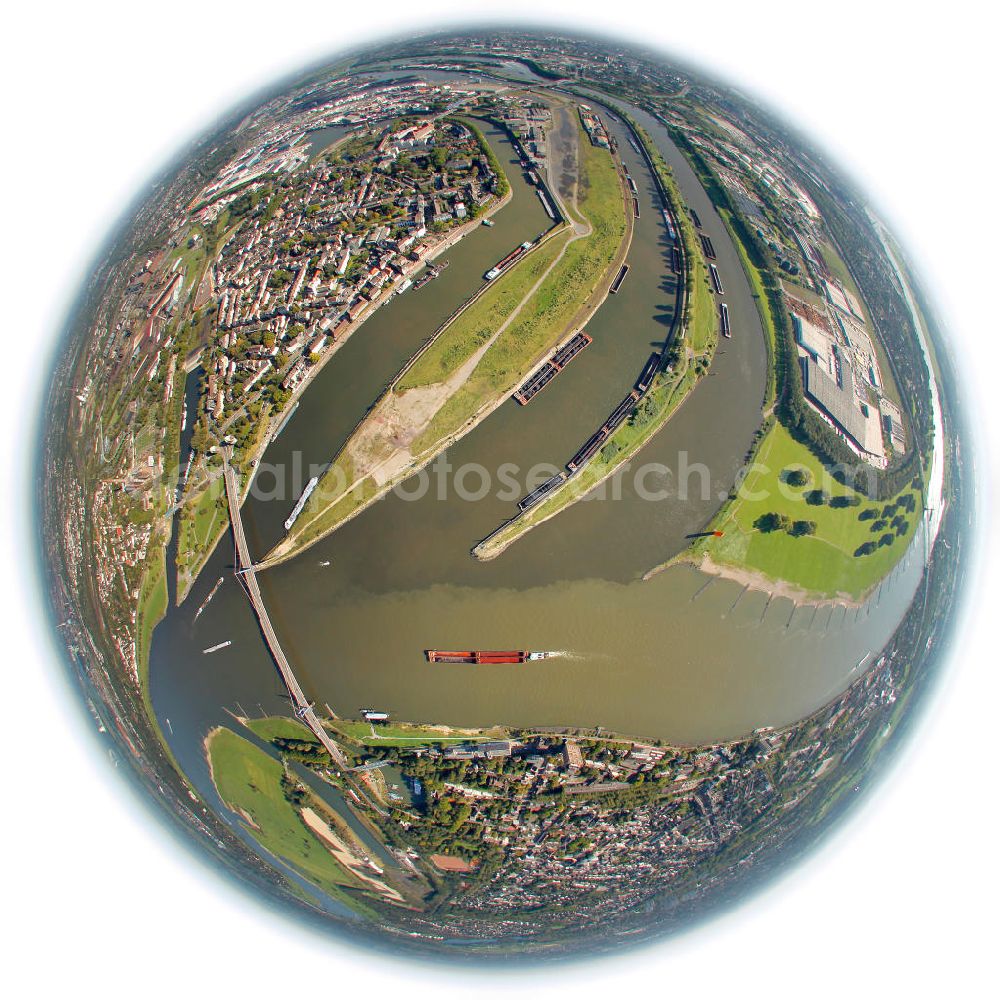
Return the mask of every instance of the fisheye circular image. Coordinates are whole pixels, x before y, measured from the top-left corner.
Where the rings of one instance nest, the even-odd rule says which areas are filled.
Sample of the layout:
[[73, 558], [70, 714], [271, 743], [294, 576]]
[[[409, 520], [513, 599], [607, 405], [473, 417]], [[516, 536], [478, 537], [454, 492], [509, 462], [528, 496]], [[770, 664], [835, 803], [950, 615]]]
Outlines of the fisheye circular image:
[[613, 952], [684, 930], [743, 901], [807, 854], [877, 779], [909, 731], [949, 644], [964, 575], [973, 488], [954, 364], [925, 292], [887, 226], [826, 153], [736, 90], [651, 52], [601, 38], [509, 28], [450, 31], [354, 50], [258, 96], [198, 139], [144, 192], [102, 251], [61, 343], [45, 403], [37, 492], [45, 588], [66, 663], [111, 759], [157, 813], [256, 899], [356, 942], [434, 959], [565, 959]]

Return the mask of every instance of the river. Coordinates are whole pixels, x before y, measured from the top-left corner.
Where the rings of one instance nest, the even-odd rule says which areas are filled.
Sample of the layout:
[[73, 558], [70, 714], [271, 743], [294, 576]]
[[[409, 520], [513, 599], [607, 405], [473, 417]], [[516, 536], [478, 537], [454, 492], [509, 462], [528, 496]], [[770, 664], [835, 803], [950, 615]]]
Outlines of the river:
[[[659, 122], [634, 112], [674, 169], [680, 188], [714, 242], [734, 333], [718, 350], [711, 373], [642, 452], [640, 462], [703, 464], [711, 472], [707, 492], [692, 499], [643, 500], [626, 476], [619, 497], [587, 499], [531, 532], [489, 564], [472, 560], [469, 548], [515, 510], [513, 499], [462, 500], [452, 489], [440, 500], [435, 485], [419, 500], [392, 494], [297, 558], [260, 574], [259, 583], [286, 652], [309, 696], [349, 717], [365, 706], [388, 711], [398, 719], [465, 725], [594, 727], [683, 743], [711, 742], [798, 720], [844, 690], [870, 652], [885, 644], [912, 598], [923, 566], [915, 546], [863, 609], [800, 607], [679, 566], [642, 583], [642, 573], [684, 548], [686, 535], [703, 527], [728, 491], [759, 423], [766, 376], [766, 351], [754, 302], [729, 236], [700, 184]], [[262, 462], [284, 470], [272, 499], [249, 498], [243, 515], [252, 552], [262, 554], [281, 536], [281, 526], [310, 471], [329, 461], [383, 385], [437, 324], [481, 284], [483, 272], [510, 248], [546, 229], [547, 219], [500, 132], [487, 135], [511, 175], [513, 199], [495, 215], [495, 227], [476, 229], [446, 254], [452, 264], [436, 281], [392, 300], [367, 321], [323, 370]], [[586, 327], [595, 340], [525, 408], [508, 401], [446, 454], [453, 468], [475, 462], [493, 473], [506, 461], [524, 470], [541, 462], [562, 466], [630, 387], [651, 349], [662, 345], [671, 321], [675, 288], [652, 178], [619, 124], [608, 122], [619, 137], [621, 155], [638, 185], [641, 214], [629, 254], [630, 274]], [[231, 575], [232, 541], [226, 536], [181, 608], [173, 608], [154, 634], [150, 679], [155, 710], [173, 721], [173, 751], [198, 786], [207, 780], [200, 740], [209, 726], [225, 720], [224, 708], [244, 715], [288, 711], [287, 699], [244, 595]], [[488, 667], [427, 664], [424, 648], [542, 648], [565, 653], [538, 665]], [[227, 579], [195, 626], [193, 613], [220, 574]], [[234, 644], [212, 655], [200, 652], [225, 638]], [[257, 485], [268, 489], [275, 478], [262, 470]]]

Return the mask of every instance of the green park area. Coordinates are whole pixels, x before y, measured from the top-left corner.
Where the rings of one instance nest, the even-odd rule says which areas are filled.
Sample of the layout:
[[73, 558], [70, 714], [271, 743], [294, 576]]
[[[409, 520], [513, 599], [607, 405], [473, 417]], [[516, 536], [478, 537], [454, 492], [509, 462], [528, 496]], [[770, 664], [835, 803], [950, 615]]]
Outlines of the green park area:
[[[337, 719], [324, 723], [335, 737], [362, 746], [384, 746], [403, 747], [421, 744], [435, 744], [448, 745], [479, 740], [498, 739], [506, 736], [506, 730], [497, 727], [489, 730], [469, 729], [407, 723], [374, 724], [363, 720], [347, 720]], [[292, 719], [283, 717], [266, 717], [258, 719], [247, 720], [246, 725], [258, 736], [267, 742], [296, 740], [314, 742], [316, 738], [304, 725]]]
[[296, 720], [280, 716], [270, 716], [261, 718], [245, 720], [247, 727], [261, 739], [271, 743], [274, 739], [290, 740], [301, 740], [314, 741], [315, 737], [309, 728]]
[[215, 540], [228, 523], [228, 509], [226, 504], [224, 482], [221, 473], [185, 503], [179, 522], [177, 558], [178, 590], [182, 593], [186, 590], [185, 583], [195, 579], [211, 552]]
[[420, 744], [437, 744], [446, 745], [500, 738], [505, 735], [505, 730], [495, 729], [489, 731], [456, 729], [448, 727], [425, 726], [403, 723], [373, 725], [365, 721], [336, 720], [328, 725], [335, 734], [365, 746], [410, 747]]
[[819, 596], [861, 598], [893, 568], [903, 554], [922, 510], [920, 490], [909, 487], [888, 502], [872, 501], [849, 486], [836, 482], [807, 447], [795, 440], [780, 422], [774, 422], [761, 442], [750, 471], [733, 498], [719, 513], [709, 528], [723, 532], [722, 537], [707, 537], [696, 542], [688, 556], [709, 555], [714, 563], [752, 570], [774, 581], [783, 581]]
[[719, 324], [716, 300], [710, 284], [709, 274], [702, 255], [699, 251], [691, 260], [690, 283], [690, 306], [689, 323], [686, 333], [686, 342], [696, 354], [713, 353], [717, 345]]
[[253, 836], [263, 848], [288, 864], [315, 885], [359, 911], [368, 910], [358, 898], [343, 891], [362, 887], [360, 881], [336, 860], [304, 823], [293, 801], [304, 794], [287, 778], [283, 766], [262, 750], [226, 728], [217, 728], [206, 740], [212, 776], [219, 794], [229, 807], [242, 816]]

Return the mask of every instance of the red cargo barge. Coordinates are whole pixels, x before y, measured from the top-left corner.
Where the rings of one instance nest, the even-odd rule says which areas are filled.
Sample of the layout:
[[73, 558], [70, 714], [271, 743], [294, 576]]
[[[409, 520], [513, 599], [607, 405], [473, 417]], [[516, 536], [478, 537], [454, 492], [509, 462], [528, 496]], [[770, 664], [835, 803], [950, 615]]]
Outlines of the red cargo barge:
[[504, 664], [513, 663], [521, 663], [544, 659], [553, 654], [547, 652], [516, 650], [501, 651], [497, 650], [476, 650], [456, 651], [428, 649], [424, 651], [428, 661], [434, 663]]

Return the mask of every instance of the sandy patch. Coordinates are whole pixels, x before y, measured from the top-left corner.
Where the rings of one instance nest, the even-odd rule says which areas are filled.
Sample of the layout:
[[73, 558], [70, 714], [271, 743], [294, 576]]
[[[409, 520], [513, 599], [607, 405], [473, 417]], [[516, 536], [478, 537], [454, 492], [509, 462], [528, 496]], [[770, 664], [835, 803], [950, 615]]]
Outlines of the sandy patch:
[[867, 594], [860, 600], [855, 600], [847, 593], [839, 593], [833, 597], [823, 597], [785, 581], [773, 580], [759, 571], [716, 563], [707, 552], [699, 559], [692, 555], [681, 556], [649, 571], [643, 576], [643, 580], [648, 580], [673, 565], [686, 562], [706, 574], [729, 580], [754, 590], [760, 591], [775, 597], [786, 598], [796, 604], [810, 606], [841, 606], [851, 608], [861, 607], [867, 598]]
[[362, 881], [369, 885], [386, 898], [394, 902], [405, 903], [404, 898], [399, 892], [371, 874], [371, 871], [383, 872], [373, 862], [369, 862], [354, 855], [340, 836], [310, 807], [305, 807], [301, 812], [302, 819], [310, 830], [321, 840], [339, 863]]

